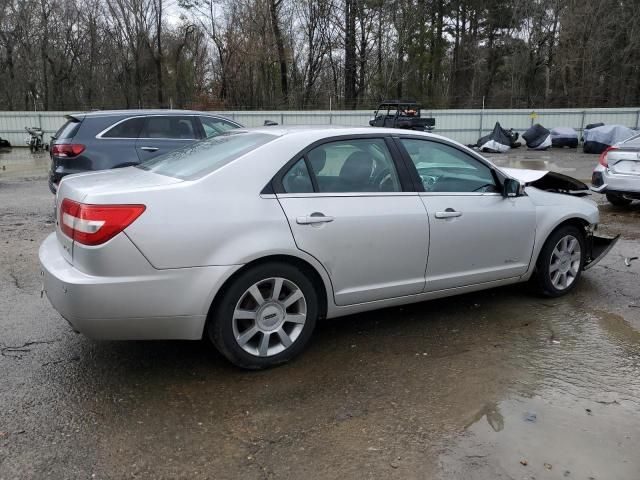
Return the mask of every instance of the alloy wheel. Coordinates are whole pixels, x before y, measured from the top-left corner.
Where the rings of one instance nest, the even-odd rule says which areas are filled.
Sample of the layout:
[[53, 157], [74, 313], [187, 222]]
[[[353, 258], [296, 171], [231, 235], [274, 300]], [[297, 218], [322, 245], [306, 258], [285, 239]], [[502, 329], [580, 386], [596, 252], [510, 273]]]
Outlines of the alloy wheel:
[[263, 357], [268, 357], [279, 354], [288, 348], [295, 342], [302, 332], [307, 318], [307, 307], [306, 300], [302, 291], [296, 284], [282, 277], [266, 278], [251, 285], [241, 296], [234, 309], [232, 324], [234, 337], [238, 345], [246, 352], [252, 355]]
[[559, 240], [552, 252], [550, 260], [549, 273], [551, 282], [557, 290], [565, 290], [574, 282], [579, 272], [581, 261], [581, 250], [580, 243], [577, 238], [572, 235], [566, 235]]

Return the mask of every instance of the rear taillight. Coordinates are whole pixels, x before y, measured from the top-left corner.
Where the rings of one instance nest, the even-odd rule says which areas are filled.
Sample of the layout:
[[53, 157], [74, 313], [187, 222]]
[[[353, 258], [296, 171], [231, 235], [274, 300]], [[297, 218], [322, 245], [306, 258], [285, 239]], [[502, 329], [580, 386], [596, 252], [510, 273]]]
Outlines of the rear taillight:
[[79, 155], [86, 149], [85, 145], [81, 144], [57, 144], [52, 146], [51, 147], [51, 154], [60, 157], [74, 157]]
[[79, 203], [65, 198], [61, 203], [59, 221], [62, 232], [73, 240], [85, 245], [95, 246], [106, 242], [125, 229], [139, 217], [145, 210], [145, 205], [92, 205]]
[[605, 167], [608, 167], [608, 161], [607, 156], [610, 151], [619, 149], [617, 148], [619, 147], [611, 146], [607, 148], [600, 154], [599, 160], [599, 164]]

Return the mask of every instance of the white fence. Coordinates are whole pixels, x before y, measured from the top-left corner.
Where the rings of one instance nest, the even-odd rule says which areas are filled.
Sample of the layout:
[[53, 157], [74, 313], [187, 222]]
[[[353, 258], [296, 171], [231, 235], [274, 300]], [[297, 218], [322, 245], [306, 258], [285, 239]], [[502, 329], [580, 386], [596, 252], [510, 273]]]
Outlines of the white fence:
[[[621, 124], [634, 129], [640, 128], [640, 108], [602, 108], [598, 109], [542, 109], [533, 111], [524, 109], [456, 110], [423, 110], [423, 116], [433, 116], [437, 120], [434, 132], [464, 143], [475, 143], [479, 137], [491, 131], [498, 120], [504, 128], [512, 128], [521, 133], [534, 123], [540, 123], [548, 128], [563, 126], [572, 127], [580, 133], [586, 124], [600, 122], [608, 124]], [[229, 111], [213, 112], [230, 118], [248, 127], [263, 125], [265, 120], [271, 120], [283, 125], [320, 125], [325, 124], [355, 126], [367, 126], [373, 111], [337, 111]], [[26, 136], [24, 126], [36, 126], [44, 129], [46, 138], [54, 134], [64, 121], [64, 115], [71, 112], [0, 112], [0, 137], [7, 139], [15, 146], [24, 145]]]

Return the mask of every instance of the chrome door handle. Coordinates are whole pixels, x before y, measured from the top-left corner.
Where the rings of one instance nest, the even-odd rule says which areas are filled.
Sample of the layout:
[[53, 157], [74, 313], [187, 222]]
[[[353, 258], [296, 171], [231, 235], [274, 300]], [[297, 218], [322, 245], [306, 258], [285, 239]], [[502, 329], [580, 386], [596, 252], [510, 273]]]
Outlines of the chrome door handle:
[[443, 219], [449, 218], [458, 217], [462, 216], [462, 212], [455, 211], [454, 209], [448, 208], [444, 211], [436, 212], [435, 215], [436, 218]]
[[323, 214], [314, 214], [306, 216], [300, 216], [296, 218], [296, 223], [305, 225], [306, 224], [313, 224], [328, 223], [333, 221], [334, 217], [322, 215]]
[[146, 147], [141, 147], [141, 150], [148, 152], [154, 152], [158, 150], [160, 148], [156, 147], [152, 147], [144, 146]]

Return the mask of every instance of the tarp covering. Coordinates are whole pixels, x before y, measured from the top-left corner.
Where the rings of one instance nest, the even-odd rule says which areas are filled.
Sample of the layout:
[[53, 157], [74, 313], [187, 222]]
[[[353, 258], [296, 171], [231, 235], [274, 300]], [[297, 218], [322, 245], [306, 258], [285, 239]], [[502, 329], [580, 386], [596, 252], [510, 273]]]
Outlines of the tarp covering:
[[578, 144], [578, 134], [573, 128], [569, 127], [556, 127], [551, 130], [550, 135], [551, 133], [552, 146], [560, 148], [565, 147], [573, 148], [577, 148]]
[[496, 122], [493, 131], [489, 134], [479, 139], [476, 146], [480, 149], [480, 151], [492, 153], [503, 153], [509, 151], [517, 138], [517, 134], [509, 131], [502, 128], [499, 122]]
[[537, 149], [541, 150], [549, 148], [552, 144], [551, 136], [549, 130], [539, 124], [534, 124], [525, 132], [522, 135], [526, 142], [527, 147], [533, 149]]
[[583, 149], [585, 153], [593, 153], [598, 154], [603, 152], [606, 148], [624, 140], [630, 137], [636, 133], [634, 130], [622, 125], [605, 125], [589, 129], [585, 129], [584, 134], [584, 142]]

